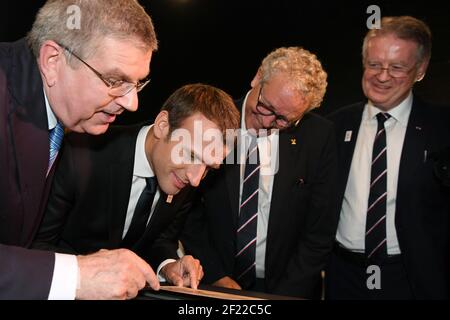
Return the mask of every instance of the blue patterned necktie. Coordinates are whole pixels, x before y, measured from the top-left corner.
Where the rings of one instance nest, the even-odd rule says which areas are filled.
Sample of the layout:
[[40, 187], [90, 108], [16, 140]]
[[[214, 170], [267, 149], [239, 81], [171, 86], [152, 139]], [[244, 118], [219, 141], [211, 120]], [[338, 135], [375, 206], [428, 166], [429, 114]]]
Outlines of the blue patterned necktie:
[[57, 156], [59, 150], [61, 146], [64, 134], [64, 127], [58, 122], [55, 127], [50, 132], [49, 140], [50, 146], [49, 160], [47, 173], [47, 175], [50, 170]]
[[256, 277], [256, 249], [257, 235], [258, 203], [260, 167], [257, 141], [257, 137], [251, 136], [251, 140], [247, 155], [243, 183], [236, 238], [236, 248], [234, 274], [235, 280], [240, 284], [243, 289], [248, 289], [254, 284]]
[[389, 119], [390, 115], [386, 113], [377, 114], [378, 127], [373, 146], [373, 150], [371, 170], [371, 180], [366, 223], [365, 248], [366, 258], [376, 262], [381, 262], [387, 255], [386, 222], [387, 178], [387, 147], [386, 142], [385, 121]]

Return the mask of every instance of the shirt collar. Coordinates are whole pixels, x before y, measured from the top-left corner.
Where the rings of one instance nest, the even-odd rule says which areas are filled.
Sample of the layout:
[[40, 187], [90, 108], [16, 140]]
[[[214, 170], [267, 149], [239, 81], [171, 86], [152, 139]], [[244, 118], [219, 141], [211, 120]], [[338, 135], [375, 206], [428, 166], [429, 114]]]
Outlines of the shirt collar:
[[[412, 106], [413, 98], [412, 92], [410, 92], [408, 96], [398, 105], [388, 111], [389, 115], [405, 127], [407, 126], [409, 117], [411, 110]], [[366, 106], [367, 110], [367, 116], [370, 120], [375, 118], [378, 113], [384, 112], [376, 107], [369, 101]]]
[[156, 176], [153, 171], [147, 158], [145, 150], [145, 144], [147, 135], [150, 129], [153, 125], [145, 126], [140, 129], [137, 139], [136, 143], [135, 154], [134, 164], [133, 175], [144, 178]]
[[48, 122], [48, 129], [51, 130], [55, 128], [58, 122], [56, 117], [50, 106], [45, 90], [44, 89], [44, 94], [45, 100], [46, 110]]

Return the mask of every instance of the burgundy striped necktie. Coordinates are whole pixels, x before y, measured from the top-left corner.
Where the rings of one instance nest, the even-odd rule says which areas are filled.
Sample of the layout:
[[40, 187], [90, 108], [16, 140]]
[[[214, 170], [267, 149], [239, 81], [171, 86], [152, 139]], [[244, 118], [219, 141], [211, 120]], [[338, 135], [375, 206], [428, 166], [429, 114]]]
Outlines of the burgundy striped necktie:
[[366, 221], [365, 248], [366, 257], [372, 261], [381, 262], [387, 255], [386, 222], [387, 177], [387, 157], [386, 134], [384, 125], [386, 120], [390, 119], [390, 115], [386, 113], [378, 113], [376, 117], [378, 122], [377, 132], [373, 146], [370, 189]]
[[259, 179], [260, 168], [257, 141], [256, 136], [251, 136], [251, 140], [246, 159], [245, 170], [242, 189], [242, 194], [237, 228], [234, 276], [236, 281], [240, 284], [243, 289], [248, 288], [255, 283], [256, 275], [256, 265], [255, 261], [256, 251], [257, 231], [258, 209]]

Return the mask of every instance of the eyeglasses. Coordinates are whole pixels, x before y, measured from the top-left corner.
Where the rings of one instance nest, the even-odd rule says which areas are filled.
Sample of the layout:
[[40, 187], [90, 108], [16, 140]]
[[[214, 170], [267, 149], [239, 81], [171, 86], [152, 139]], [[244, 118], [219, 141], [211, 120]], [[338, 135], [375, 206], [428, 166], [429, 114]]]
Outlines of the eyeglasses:
[[135, 88], [138, 93], [150, 82], [150, 78], [143, 81], [139, 81], [136, 83], [129, 82], [122, 80], [118, 80], [108, 79], [82, 59], [76, 54], [71, 50], [65, 46], [58, 43], [58, 45], [76, 58], [86, 66], [92, 71], [93, 71], [98, 78], [109, 88], [108, 94], [113, 97], [121, 97], [126, 95], [130, 92]]
[[276, 125], [280, 128], [287, 128], [291, 126], [292, 126], [295, 121], [289, 121], [285, 116], [278, 114], [274, 111], [273, 112], [273, 107], [268, 106], [261, 101], [263, 83], [262, 85], [261, 83], [260, 88], [258, 95], [258, 98], [256, 104], [256, 111], [260, 114], [264, 116], [275, 116], [275, 121]]
[[382, 67], [382, 64], [374, 62], [366, 62], [364, 65], [366, 70], [375, 75], [377, 75], [381, 73], [385, 70], [387, 71], [390, 76], [394, 78], [398, 78], [407, 77], [411, 71], [415, 69], [416, 65], [410, 68], [406, 68], [405, 66], [399, 65], [390, 65], [386, 68]]

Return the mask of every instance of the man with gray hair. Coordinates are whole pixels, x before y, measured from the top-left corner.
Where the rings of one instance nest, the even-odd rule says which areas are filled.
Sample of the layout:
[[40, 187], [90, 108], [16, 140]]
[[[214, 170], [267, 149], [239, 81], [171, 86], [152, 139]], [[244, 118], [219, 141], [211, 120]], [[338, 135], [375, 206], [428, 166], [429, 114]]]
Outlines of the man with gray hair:
[[320, 106], [327, 87], [327, 75], [315, 55], [301, 47], [277, 48], [265, 58], [251, 83], [251, 89], [237, 105], [241, 107], [241, 141], [250, 140], [250, 146], [241, 147], [243, 154], [236, 153], [237, 158], [227, 160], [227, 165], [209, 175], [203, 182], [201, 198], [188, 217], [182, 239], [185, 250], [201, 259], [205, 274], [204, 280], [218, 286], [307, 298], [319, 298], [321, 273], [332, 246], [338, 217], [334, 215], [334, 189], [337, 157], [335, 149], [334, 131], [331, 123], [310, 111]]
[[129, 250], [103, 250], [87, 256], [64, 255], [27, 249], [32, 242], [42, 217], [42, 210], [45, 206], [58, 152], [65, 130], [98, 134], [104, 133], [112, 122], [125, 110], [134, 111], [139, 107], [137, 93], [147, 84], [152, 54], [157, 48], [157, 40], [151, 19], [140, 4], [134, 0], [48, 0], [39, 12], [27, 40], [0, 44], [0, 177], [0, 299], [89, 299], [132, 298], [147, 282], [155, 289], [159, 288], [158, 280], [150, 266]]
[[340, 157], [338, 191], [340, 216], [334, 249], [326, 275], [326, 296], [330, 299], [448, 299], [450, 290], [448, 273], [450, 269], [449, 227], [450, 215], [450, 195], [440, 173], [448, 168], [438, 160], [450, 146], [450, 109], [430, 106], [413, 94], [413, 85], [424, 78], [431, 55], [431, 32], [424, 22], [409, 16], [395, 17], [384, 17], [381, 21], [381, 28], [370, 30], [364, 39], [362, 88], [368, 101], [342, 108], [330, 116], [335, 123]]

